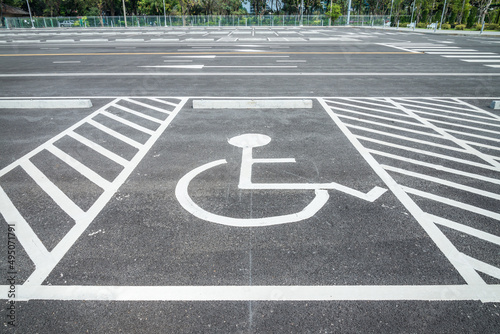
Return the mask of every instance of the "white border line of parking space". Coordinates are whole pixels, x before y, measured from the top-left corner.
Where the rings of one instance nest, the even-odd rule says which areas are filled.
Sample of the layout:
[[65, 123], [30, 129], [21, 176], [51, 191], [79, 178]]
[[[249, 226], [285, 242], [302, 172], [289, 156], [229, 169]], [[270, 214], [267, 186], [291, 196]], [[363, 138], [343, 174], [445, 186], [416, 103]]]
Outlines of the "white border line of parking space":
[[[38, 300], [61, 300], [134, 301], [373, 301], [394, 300], [417, 301], [458, 301], [479, 300], [483, 302], [498, 302], [500, 298], [500, 285], [477, 286], [463, 285], [457, 285], [387, 286], [291, 286], [236, 286], [231, 286], [17, 286], [18, 291], [17, 301]], [[9, 286], [3, 285], [0, 289], [8, 292]]]

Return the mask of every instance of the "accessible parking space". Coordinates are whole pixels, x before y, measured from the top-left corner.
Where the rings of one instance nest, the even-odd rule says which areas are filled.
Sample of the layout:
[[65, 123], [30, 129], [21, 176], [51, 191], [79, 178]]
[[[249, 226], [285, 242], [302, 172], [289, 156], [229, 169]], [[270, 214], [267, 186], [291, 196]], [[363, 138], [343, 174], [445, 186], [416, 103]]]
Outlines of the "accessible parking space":
[[[498, 220], [498, 149], [486, 143], [499, 141], [495, 127], [500, 117], [459, 99], [357, 99], [353, 98], [275, 99], [222, 99], [158, 97], [152, 98], [117, 98], [0, 171], [4, 222], [14, 227], [26, 261], [20, 273], [19, 299], [88, 300], [381, 300], [499, 300], [497, 250], [499, 242], [494, 225]], [[450, 117], [450, 121], [442, 121], [438, 116], [428, 117], [430, 110]], [[468, 134], [456, 128], [475, 129]]]

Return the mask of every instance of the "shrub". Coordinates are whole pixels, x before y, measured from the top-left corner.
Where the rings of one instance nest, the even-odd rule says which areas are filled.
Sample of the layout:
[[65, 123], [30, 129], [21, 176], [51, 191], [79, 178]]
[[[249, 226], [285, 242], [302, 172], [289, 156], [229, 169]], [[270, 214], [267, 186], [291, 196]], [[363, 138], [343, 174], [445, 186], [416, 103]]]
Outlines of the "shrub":
[[449, 24], [442, 24], [442, 27], [440, 28], [445, 29], [451, 29], [451, 25]]
[[487, 23], [486, 22], [484, 30], [485, 29], [486, 30], [499, 30], [500, 25], [499, 24]]
[[480, 24], [475, 24], [473, 27], [474, 30], [480, 31], [482, 27], [482, 25]]
[[456, 25], [455, 28], [457, 30], [463, 30], [467, 27], [466, 26], [465, 24], [459, 24], [461, 25]]
[[418, 22], [420, 23], [417, 23], [416, 27], [419, 28], [425, 28], [427, 27], [427, 23], [422, 22]]

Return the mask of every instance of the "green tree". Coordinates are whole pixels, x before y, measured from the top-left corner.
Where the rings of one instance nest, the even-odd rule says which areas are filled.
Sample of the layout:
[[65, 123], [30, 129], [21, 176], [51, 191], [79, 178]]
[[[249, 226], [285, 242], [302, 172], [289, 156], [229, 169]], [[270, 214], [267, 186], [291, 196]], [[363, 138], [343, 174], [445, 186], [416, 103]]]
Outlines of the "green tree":
[[335, 20], [339, 18], [341, 15], [341, 7], [339, 4], [333, 3], [329, 5], [328, 4], [327, 10], [325, 14], [328, 18], [329, 16], [330, 24], [330, 25], [334, 25]]

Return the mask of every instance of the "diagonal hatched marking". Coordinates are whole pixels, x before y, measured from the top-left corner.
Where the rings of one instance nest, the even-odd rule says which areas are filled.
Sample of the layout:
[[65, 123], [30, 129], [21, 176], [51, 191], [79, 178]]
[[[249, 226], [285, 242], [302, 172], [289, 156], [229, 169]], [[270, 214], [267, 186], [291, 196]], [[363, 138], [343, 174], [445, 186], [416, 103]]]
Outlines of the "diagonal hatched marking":
[[[500, 165], [496, 158], [478, 151], [473, 146], [499, 149], [499, 147], [456, 138], [452, 133], [499, 142], [498, 138], [482, 135], [486, 133], [497, 133], [476, 126], [470, 128], [480, 131], [473, 134], [443, 128], [439, 126], [443, 122], [436, 122], [432, 119], [421, 116], [433, 111], [440, 117], [443, 113], [461, 116], [480, 116], [481, 121], [459, 117], [450, 118], [464, 123], [466, 128], [470, 124], [489, 126], [498, 124], [499, 117], [484, 110], [457, 99], [419, 99], [415, 98], [393, 99], [386, 98], [385, 101], [398, 108], [402, 114], [409, 115], [417, 121], [438, 133], [440, 137], [459, 147], [457, 151], [467, 153], [472, 157], [482, 159], [486, 164], [464, 159], [460, 159], [452, 156], [438, 154], [431, 152], [376, 139], [372, 135], [383, 135], [389, 138], [406, 140], [392, 131], [396, 130], [389, 126], [384, 129], [370, 129], [370, 125], [374, 126], [380, 125], [375, 122], [365, 122], [366, 126], [361, 127], [356, 125], [344, 123], [347, 129], [358, 129], [364, 131], [363, 135], [352, 134], [357, 140], [384, 145], [385, 148], [374, 149], [367, 146], [367, 152], [376, 157], [385, 157], [405, 163], [404, 167], [392, 165], [386, 161], [378, 166], [388, 172], [401, 174], [405, 176], [405, 180], [418, 179], [427, 184], [439, 184], [458, 189], [464, 192], [481, 196], [498, 202], [500, 208], [500, 193], [488, 191], [481, 189], [483, 184], [500, 185]], [[398, 183], [399, 188], [406, 193], [469, 212], [474, 215], [481, 215], [496, 220], [500, 222], [500, 213], [473, 205], [468, 202], [468, 196], [460, 196], [461, 200], [453, 200], [433, 193], [434, 186], [425, 187], [426, 191], [414, 188]], [[500, 237], [496, 235], [471, 227], [464, 223], [456, 222], [448, 218], [425, 213], [427, 219], [436, 224], [469, 234], [485, 242], [500, 246]], [[410, 158], [394, 153], [393, 148], [429, 155], [435, 158], [451, 161], [480, 168], [488, 172], [488, 176], [443, 166], [438, 163], [431, 163]], [[459, 254], [461, 264], [465, 263], [471, 268], [499, 279], [500, 268], [476, 259], [459, 251], [454, 247], [454, 252]], [[419, 173], [412, 170], [413, 166], [421, 166], [465, 177], [464, 182], [471, 179], [475, 180], [474, 187], [468, 185]], [[337, 109], [337, 99], [326, 99], [325, 103], [334, 114]], [[358, 110], [357, 103], [365, 103], [362, 99], [350, 98], [348, 103]], [[344, 118], [345, 103], [339, 108], [342, 114], [337, 114], [338, 119]], [[430, 141], [437, 136], [429, 135]], [[450, 253], [444, 253], [449, 258]], [[409, 138], [410, 141], [419, 142]], [[452, 263], [457, 260], [452, 258]], [[472, 281], [467, 280], [470, 285]]]
[[[93, 113], [0, 171], [0, 176], [7, 174], [18, 166], [22, 167], [28, 174], [52, 199], [55, 203], [73, 219], [75, 224], [62, 238], [50, 253], [12, 202], [0, 185], [0, 212], [8, 224], [16, 224], [18, 239], [34, 263], [36, 268], [24, 284], [25, 286], [41, 284], [112, 197], [129, 176], [187, 101], [187, 98], [177, 99], [179, 102], [173, 111], [165, 111], [168, 116], [155, 131], [150, 131], [151, 135], [145, 144], [140, 144], [124, 135], [117, 133], [92, 119], [97, 116], [106, 114], [106, 109], [118, 103], [119, 99], [114, 100]], [[79, 207], [32, 163], [29, 159], [46, 149], [59, 159], [94, 183], [105, 190], [88, 210], [84, 211]], [[66, 136], [71, 137], [102, 155], [107, 157], [125, 167], [112, 182], [107, 181], [94, 171], [67, 153], [57, 148], [54, 143]], [[139, 149], [130, 161], [99, 145], [92, 140], [78, 134], [74, 130], [85, 124], [90, 124], [100, 130], [112, 135], [126, 143]]]

